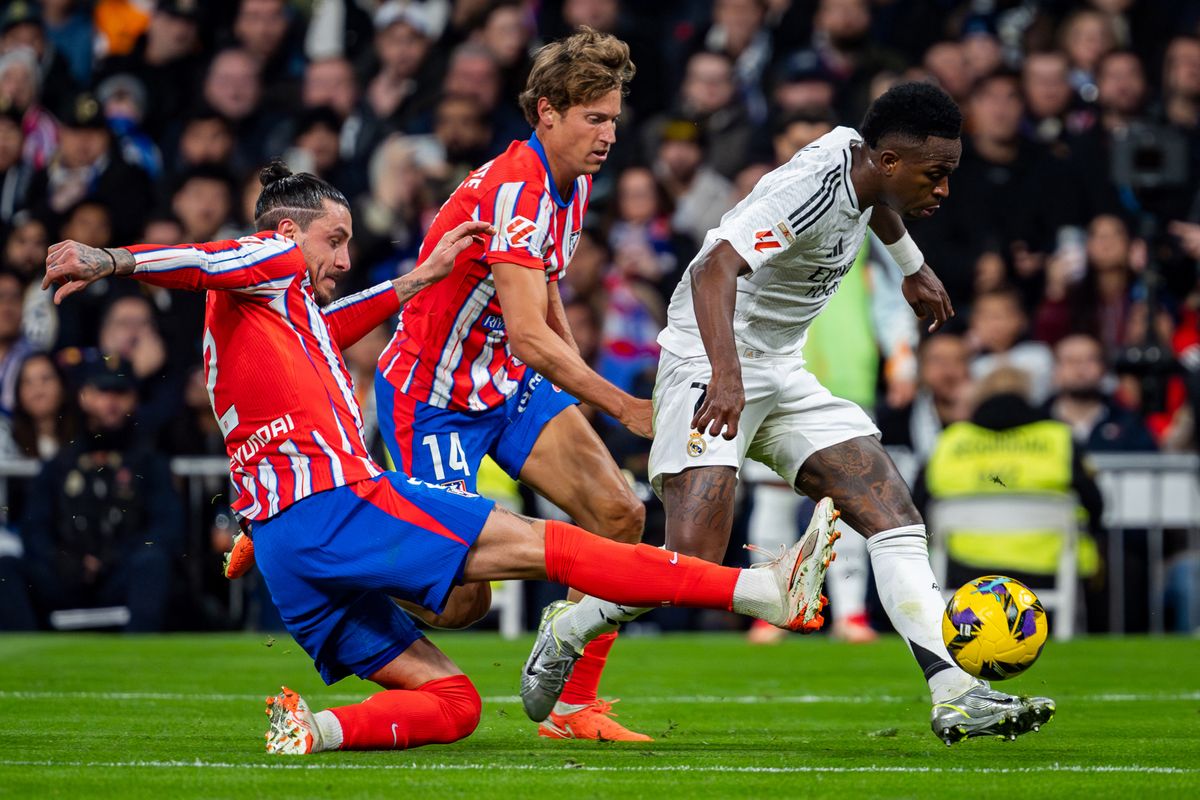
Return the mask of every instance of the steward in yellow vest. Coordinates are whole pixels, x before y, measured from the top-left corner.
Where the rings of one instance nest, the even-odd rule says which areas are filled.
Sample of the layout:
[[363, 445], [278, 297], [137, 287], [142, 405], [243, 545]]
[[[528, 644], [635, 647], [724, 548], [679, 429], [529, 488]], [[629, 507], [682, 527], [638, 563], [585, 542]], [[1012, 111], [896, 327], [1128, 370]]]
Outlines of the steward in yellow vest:
[[[1079, 544], [1079, 574], [1084, 578], [1095, 573], [1099, 563], [1094, 540], [1085, 532], [1101, 518], [1102, 502], [1100, 492], [1074, 445], [1070, 426], [1049, 418], [1029, 404], [1026, 393], [1027, 381], [1023, 373], [1012, 368], [1000, 368], [981, 383], [976, 399], [977, 405], [968, 421], [950, 424], [942, 433], [913, 493], [920, 509], [928, 500], [985, 494], [1076, 494], [1086, 521]], [[1051, 531], [1027, 530], [1014, 517], [1012, 534], [959, 532], [951, 536], [947, 543], [949, 556], [956, 564], [989, 572], [1051, 575], [1056, 572], [1062, 537]]]

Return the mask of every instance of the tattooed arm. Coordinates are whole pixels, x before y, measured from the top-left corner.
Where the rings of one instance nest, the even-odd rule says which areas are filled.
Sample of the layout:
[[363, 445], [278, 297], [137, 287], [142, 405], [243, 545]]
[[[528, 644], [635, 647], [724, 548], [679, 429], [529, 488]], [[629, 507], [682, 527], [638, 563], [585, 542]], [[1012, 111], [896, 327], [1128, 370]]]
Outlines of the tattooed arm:
[[47, 289], [56, 283], [60, 285], [54, 296], [54, 303], [61, 303], [62, 299], [81, 290], [95, 281], [112, 276], [127, 276], [133, 273], [135, 266], [134, 255], [127, 250], [117, 248], [99, 249], [68, 240], [51, 245], [47, 254], [47, 271], [42, 283], [42, 289]]

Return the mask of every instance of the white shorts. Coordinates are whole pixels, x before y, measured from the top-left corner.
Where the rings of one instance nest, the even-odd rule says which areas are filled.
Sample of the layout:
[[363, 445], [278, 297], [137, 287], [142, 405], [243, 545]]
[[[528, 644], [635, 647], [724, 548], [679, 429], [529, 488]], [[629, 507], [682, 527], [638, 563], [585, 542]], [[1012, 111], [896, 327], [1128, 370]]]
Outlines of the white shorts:
[[804, 367], [801, 357], [742, 356], [741, 367], [746, 400], [734, 440], [697, 433], [690, 423], [710, 380], [710, 365], [707, 356], [683, 358], [662, 350], [654, 393], [654, 438], [649, 458], [649, 475], [653, 488], [661, 497], [663, 477], [701, 466], [730, 466], [739, 470], [747, 457], [763, 463], [792, 486], [804, 461], [814, 452], [862, 436], [879, 436], [879, 430], [865, 412], [855, 403], [834, 396]]

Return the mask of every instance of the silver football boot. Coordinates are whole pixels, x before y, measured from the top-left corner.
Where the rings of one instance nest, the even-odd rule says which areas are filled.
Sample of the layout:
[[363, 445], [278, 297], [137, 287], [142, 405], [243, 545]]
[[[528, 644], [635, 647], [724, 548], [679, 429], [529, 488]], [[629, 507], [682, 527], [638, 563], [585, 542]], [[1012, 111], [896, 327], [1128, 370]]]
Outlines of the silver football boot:
[[554, 630], [554, 621], [576, 604], [562, 600], [549, 604], [543, 612], [532, 651], [525, 665], [521, 678], [520, 694], [526, 714], [533, 721], [542, 723], [549, 715], [561, 694], [581, 654], [557, 637]]
[[994, 736], [1015, 740], [1017, 736], [1038, 730], [1055, 715], [1055, 704], [1052, 699], [1043, 697], [1020, 698], [994, 690], [985, 682], [981, 682], [960, 696], [946, 703], [933, 705], [931, 726], [934, 733], [949, 746], [968, 737]]

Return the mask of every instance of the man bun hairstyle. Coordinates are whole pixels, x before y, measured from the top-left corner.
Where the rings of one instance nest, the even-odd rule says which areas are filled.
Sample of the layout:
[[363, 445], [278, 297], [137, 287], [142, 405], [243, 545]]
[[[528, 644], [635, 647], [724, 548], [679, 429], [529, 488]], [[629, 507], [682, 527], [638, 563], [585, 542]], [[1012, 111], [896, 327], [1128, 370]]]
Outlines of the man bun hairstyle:
[[302, 230], [306, 230], [311, 222], [325, 213], [325, 200], [349, 209], [350, 204], [341, 192], [323, 179], [309, 173], [293, 173], [283, 161], [274, 160], [260, 171], [259, 178], [262, 188], [255, 206], [255, 225], [258, 230], [275, 230], [283, 219], [292, 219]]
[[874, 101], [868, 109], [860, 127], [860, 132], [869, 147], [876, 148], [881, 140], [889, 135], [906, 138], [921, 144], [928, 137], [959, 139], [962, 128], [962, 114], [953, 99], [940, 88], [925, 82], [906, 82], [894, 86]]
[[545, 97], [555, 110], [564, 113], [572, 106], [592, 102], [614, 90], [619, 90], [624, 97], [635, 72], [628, 45], [614, 36], [602, 33], [582, 25], [575, 34], [543, 46], [537, 52], [524, 90], [518, 98], [526, 120], [535, 128], [538, 118], [537, 106], [540, 98]]

